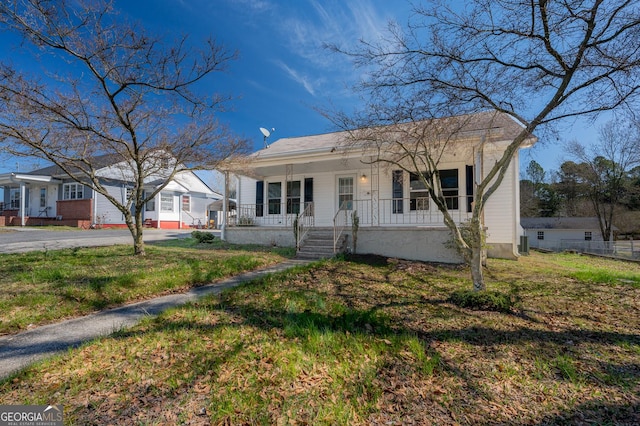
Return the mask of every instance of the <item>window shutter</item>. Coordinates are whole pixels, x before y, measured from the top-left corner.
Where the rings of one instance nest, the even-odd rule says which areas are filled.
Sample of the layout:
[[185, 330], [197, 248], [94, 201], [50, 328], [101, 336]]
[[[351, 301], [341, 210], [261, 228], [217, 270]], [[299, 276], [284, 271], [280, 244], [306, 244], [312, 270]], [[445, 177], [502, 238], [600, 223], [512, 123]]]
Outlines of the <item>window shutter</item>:
[[403, 214], [403, 170], [394, 170], [392, 173], [392, 182], [393, 214]]
[[257, 181], [256, 184], [256, 217], [263, 217], [264, 215], [264, 181]]
[[305, 205], [309, 202], [313, 202], [313, 178], [305, 178], [304, 183], [304, 199]]
[[306, 212], [305, 215], [312, 216], [314, 215], [314, 209], [313, 205], [308, 211], [307, 207], [313, 203], [313, 178], [305, 178], [304, 183], [304, 208]]
[[472, 208], [474, 189], [474, 167], [471, 165], [466, 165], [466, 184], [467, 206], [467, 212], [471, 212]]

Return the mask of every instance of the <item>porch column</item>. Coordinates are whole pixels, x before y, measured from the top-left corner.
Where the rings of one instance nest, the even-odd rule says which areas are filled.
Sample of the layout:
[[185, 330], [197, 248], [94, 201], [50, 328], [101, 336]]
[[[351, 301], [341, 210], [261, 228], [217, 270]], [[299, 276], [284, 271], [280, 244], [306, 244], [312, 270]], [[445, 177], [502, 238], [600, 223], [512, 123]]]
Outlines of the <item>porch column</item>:
[[287, 164], [285, 173], [286, 173], [284, 192], [284, 204], [282, 207], [285, 221], [284, 221], [287, 226], [292, 225], [292, 222], [293, 218], [291, 218], [287, 211], [287, 197], [289, 196], [288, 191], [290, 183], [293, 181], [293, 164]]
[[155, 197], [155, 210], [157, 217], [157, 221], [156, 228], [159, 229], [161, 228], [160, 218], [161, 210], [161, 203], [160, 205], [161, 199], [161, 192], [158, 192]]
[[371, 213], [370, 211], [371, 219], [371, 226], [379, 226], [380, 208], [379, 196], [380, 182], [380, 162], [374, 161], [373, 157], [370, 157], [371, 168], [370, 169], [371, 183], [370, 181], [371, 190]]
[[94, 188], [92, 188], [93, 206], [92, 222], [92, 226], [95, 228], [97, 224], [97, 197], [98, 193], [96, 192]]
[[223, 203], [223, 209], [221, 229], [221, 240], [226, 241], [226, 229], [227, 225], [228, 205], [229, 201], [228, 200], [229, 174], [229, 171], [224, 171], [224, 180]]
[[26, 187], [24, 182], [20, 182], [20, 206], [21, 226], [25, 227], [26, 222], [25, 218], [26, 200]]

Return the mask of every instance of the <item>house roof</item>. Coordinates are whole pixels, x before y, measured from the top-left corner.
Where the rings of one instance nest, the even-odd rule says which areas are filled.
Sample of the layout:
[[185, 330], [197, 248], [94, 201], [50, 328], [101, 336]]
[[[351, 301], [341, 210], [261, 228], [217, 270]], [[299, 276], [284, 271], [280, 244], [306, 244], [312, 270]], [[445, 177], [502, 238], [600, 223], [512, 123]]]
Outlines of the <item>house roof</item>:
[[[184, 171], [176, 174], [167, 189], [170, 190], [201, 193], [211, 197], [221, 197], [222, 195], [210, 188], [198, 175], [191, 171]], [[7, 174], [6, 180], [1, 178], [5, 175], [0, 176], [0, 184], [10, 184], [18, 177], [25, 182], [48, 181], [52, 183], [55, 182], [51, 178], [63, 179], [69, 175], [56, 165], [49, 166], [18, 175], [12, 173], [13, 179]], [[118, 154], [106, 154], [93, 157], [91, 163], [95, 170], [99, 171], [97, 175], [107, 178], [123, 181], [127, 181], [127, 171], [118, 170], [120, 175], [115, 178], [113, 165], [121, 164], [127, 160]], [[155, 186], [163, 184], [165, 180], [156, 176], [146, 183], [146, 185]], [[81, 172], [77, 167], [71, 167], [70, 172]]]
[[[460, 116], [443, 118], [431, 120], [427, 125], [425, 121], [417, 123], [404, 123], [397, 126], [399, 132], [410, 130], [412, 126], [418, 128], [428, 125], [435, 129], [437, 125], [456, 130], [451, 130], [449, 135], [461, 139], [475, 135], [479, 138], [483, 134], [489, 131], [493, 132], [495, 138], [503, 140], [513, 140], [525, 128], [522, 124], [517, 122], [509, 114], [486, 111], [478, 113]], [[255, 152], [252, 156], [256, 158], [269, 158], [291, 156], [302, 153], [307, 154], [333, 152], [347, 139], [348, 131], [336, 132], [316, 135], [279, 139], [266, 148]], [[537, 140], [532, 134], [527, 140], [528, 144], [533, 144]]]
[[[119, 154], [106, 154], [93, 157], [91, 160], [95, 169], [100, 169], [124, 161], [124, 159]], [[64, 177], [68, 176], [59, 166], [55, 165], [50, 166], [24, 173], [31, 175], [48, 175], [56, 177]], [[79, 171], [77, 168], [73, 167], [71, 169], [72, 172]]]
[[571, 229], [575, 230], [590, 229], [599, 229], [599, 222], [597, 217], [524, 217], [520, 219], [521, 226], [526, 229]]

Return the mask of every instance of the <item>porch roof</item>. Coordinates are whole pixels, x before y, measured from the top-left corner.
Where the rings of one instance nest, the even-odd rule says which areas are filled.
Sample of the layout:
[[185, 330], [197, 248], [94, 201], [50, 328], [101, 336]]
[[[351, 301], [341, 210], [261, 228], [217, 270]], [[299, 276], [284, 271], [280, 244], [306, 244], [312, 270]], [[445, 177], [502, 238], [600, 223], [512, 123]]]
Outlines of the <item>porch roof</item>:
[[[294, 173], [310, 173], [330, 170], [335, 171], [350, 170], [365, 167], [368, 160], [381, 151], [391, 150], [393, 146], [390, 139], [408, 137], [427, 137], [437, 141], [450, 141], [468, 146], [485, 142], [511, 142], [524, 130], [524, 126], [507, 114], [488, 111], [469, 115], [445, 118], [413, 123], [402, 123], [395, 126], [356, 130], [351, 134], [345, 131], [316, 135], [279, 139], [267, 147], [252, 154], [250, 167], [255, 175], [262, 177], [283, 173], [285, 164], [293, 165]], [[533, 145], [538, 138], [529, 133], [520, 147], [526, 148]], [[361, 143], [347, 147], [345, 142], [355, 135], [363, 138]]]
[[61, 181], [52, 177], [53, 176], [43, 175], [20, 174], [18, 173], [6, 173], [4, 174], [0, 174], [0, 186], [8, 186], [17, 184], [21, 183], [47, 183], [56, 184], [61, 183]]

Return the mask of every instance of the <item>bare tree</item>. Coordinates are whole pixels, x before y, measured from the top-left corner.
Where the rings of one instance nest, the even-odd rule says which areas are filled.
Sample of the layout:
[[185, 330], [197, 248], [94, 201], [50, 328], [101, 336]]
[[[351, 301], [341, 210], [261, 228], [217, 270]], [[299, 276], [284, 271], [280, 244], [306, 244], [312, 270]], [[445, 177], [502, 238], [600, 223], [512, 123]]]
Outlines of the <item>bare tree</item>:
[[[29, 71], [12, 67], [7, 61], [0, 65], [0, 137], [13, 155], [34, 156], [52, 162], [74, 179], [106, 197], [123, 215], [133, 238], [135, 254], [144, 255], [142, 214], [145, 203], [153, 198], [178, 174], [188, 171], [214, 168], [231, 158], [246, 151], [247, 142], [232, 135], [217, 119], [217, 113], [224, 110], [230, 98], [219, 95], [202, 96], [196, 89], [215, 73], [223, 71], [236, 56], [211, 39], [193, 47], [186, 36], [176, 40], [166, 41], [120, 16], [109, 1], [97, 0], [78, 2], [67, 0], [14, 0], [0, 3], [0, 29], [20, 35], [23, 48], [27, 48], [43, 67], [55, 65], [55, 69]], [[132, 182], [131, 190], [124, 201], [112, 196], [103, 185], [95, 159], [109, 154], [124, 181]], [[160, 181], [151, 191], [145, 185], [152, 181]]]
[[612, 230], [615, 212], [629, 191], [631, 180], [630, 174], [634, 168], [640, 166], [640, 128], [634, 123], [625, 119], [614, 119], [600, 128], [599, 137], [599, 143], [588, 149], [577, 141], [573, 141], [569, 146], [569, 152], [582, 163], [582, 180], [587, 183], [586, 194], [599, 221], [602, 238], [606, 241], [612, 240], [613, 236]]
[[[477, 0], [460, 3], [441, 0], [435, 0], [414, 8], [412, 17], [405, 28], [391, 22], [388, 38], [373, 42], [364, 42], [354, 51], [331, 45], [333, 50], [348, 54], [366, 73], [357, 89], [365, 97], [366, 107], [356, 113], [333, 112], [329, 114], [337, 125], [346, 129], [362, 128], [381, 129], [380, 125], [396, 125], [400, 123], [432, 123], [431, 119], [487, 110], [509, 115], [523, 124], [523, 129], [476, 185], [472, 218], [467, 225], [448, 220], [447, 203], [437, 203], [459, 249], [470, 264], [474, 290], [485, 290], [481, 253], [483, 238], [482, 212], [488, 199], [497, 191], [518, 149], [540, 126], [564, 119], [611, 110], [633, 100], [640, 88], [640, 3], [629, 0], [569, 0], [560, 2], [521, 0]], [[409, 145], [431, 145], [430, 149], [405, 149], [406, 156], [379, 158], [375, 161], [397, 161], [426, 177], [426, 184], [434, 200], [442, 196], [436, 173], [423, 173], [425, 164], [435, 171], [443, 150], [422, 136], [428, 132], [414, 132], [414, 139], [403, 139], [403, 149]], [[364, 136], [359, 132], [351, 132], [351, 141], [372, 137], [369, 130]]]

